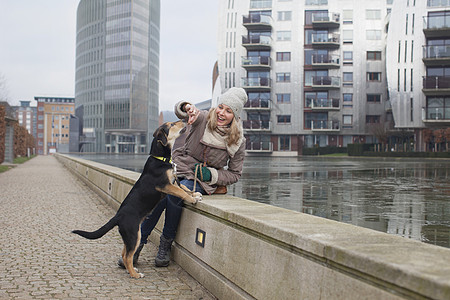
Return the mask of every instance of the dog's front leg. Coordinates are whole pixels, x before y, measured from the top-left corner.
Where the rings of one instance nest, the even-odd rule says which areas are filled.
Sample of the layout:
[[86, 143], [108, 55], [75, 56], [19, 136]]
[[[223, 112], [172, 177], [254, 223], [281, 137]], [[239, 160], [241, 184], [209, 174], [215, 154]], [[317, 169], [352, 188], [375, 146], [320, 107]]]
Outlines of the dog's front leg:
[[190, 203], [195, 204], [199, 201], [203, 200], [202, 199], [202, 194], [198, 192], [192, 192], [189, 190], [190, 194], [180, 187], [175, 185], [168, 184], [162, 188], [155, 188], [159, 191], [163, 193], [172, 195], [182, 199], [183, 200]]

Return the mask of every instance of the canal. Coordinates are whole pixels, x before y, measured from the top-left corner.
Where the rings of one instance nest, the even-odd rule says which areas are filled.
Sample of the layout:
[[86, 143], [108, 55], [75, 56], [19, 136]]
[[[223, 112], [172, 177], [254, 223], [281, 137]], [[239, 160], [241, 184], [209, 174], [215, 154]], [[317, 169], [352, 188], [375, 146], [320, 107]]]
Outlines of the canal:
[[[255, 157], [249, 156], [245, 158], [243, 174], [239, 182], [229, 187], [228, 194], [263, 203], [384, 232], [444, 247], [450, 248], [450, 160], [374, 158], [324, 157]], [[85, 154], [78, 157], [135, 171], [141, 172], [147, 158], [147, 155], [99, 155]]]

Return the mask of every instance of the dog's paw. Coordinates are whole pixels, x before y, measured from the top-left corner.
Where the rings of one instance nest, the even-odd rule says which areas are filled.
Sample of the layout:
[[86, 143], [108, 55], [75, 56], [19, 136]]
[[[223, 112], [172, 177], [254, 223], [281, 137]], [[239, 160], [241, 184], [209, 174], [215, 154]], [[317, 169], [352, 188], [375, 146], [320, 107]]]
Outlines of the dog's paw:
[[198, 192], [194, 192], [193, 194], [194, 204], [199, 203], [197, 202], [202, 201], [202, 196], [203, 196], [202, 194]]

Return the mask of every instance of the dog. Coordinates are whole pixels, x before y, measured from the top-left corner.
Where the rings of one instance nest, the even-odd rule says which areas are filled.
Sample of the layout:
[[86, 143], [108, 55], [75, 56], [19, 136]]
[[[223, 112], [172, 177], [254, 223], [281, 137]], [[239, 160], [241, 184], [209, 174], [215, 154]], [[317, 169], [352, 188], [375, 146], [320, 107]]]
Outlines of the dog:
[[197, 192], [192, 192], [185, 186], [180, 184], [176, 176], [171, 159], [171, 151], [176, 138], [180, 136], [186, 129], [184, 122], [180, 120], [176, 122], [167, 122], [160, 126], [154, 133], [149, 157], [147, 160], [141, 175], [124, 200], [118, 210], [115, 216], [110, 219], [107, 223], [97, 230], [92, 232], [77, 230], [72, 231], [72, 232], [88, 239], [99, 239], [117, 225], [124, 244], [122, 254], [122, 258], [127, 271], [134, 278], [140, 278], [145, 276], [133, 267], [133, 256], [140, 243], [141, 236], [140, 229], [140, 225], [146, 216], [150, 213], [160, 200], [168, 194], [178, 197], [187, 202], [195, 204], [202, 199], [202, 194]]

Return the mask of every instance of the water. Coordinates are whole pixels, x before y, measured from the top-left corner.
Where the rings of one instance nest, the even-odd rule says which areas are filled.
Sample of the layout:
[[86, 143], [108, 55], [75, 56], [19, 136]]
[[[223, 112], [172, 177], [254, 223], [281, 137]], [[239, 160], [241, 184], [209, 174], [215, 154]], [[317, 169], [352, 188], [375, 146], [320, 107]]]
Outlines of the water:
[[[446, 160], [358, 158], [290, 157], [283, 158], [257, 157], [246, 157], [242, 176], [239, 182], [229, 187], [228, 193], [235, 196], [267, 204], [355, 225], [405, 237], [436, 245], [450, 248], [450, 161]], [[147, 158], [147, 155], [83, 155], [79, 157], [135, 171], [141, 172]]]

